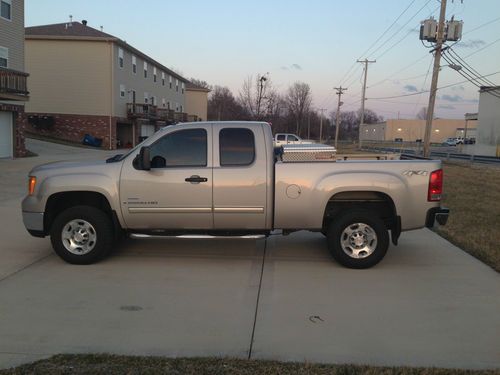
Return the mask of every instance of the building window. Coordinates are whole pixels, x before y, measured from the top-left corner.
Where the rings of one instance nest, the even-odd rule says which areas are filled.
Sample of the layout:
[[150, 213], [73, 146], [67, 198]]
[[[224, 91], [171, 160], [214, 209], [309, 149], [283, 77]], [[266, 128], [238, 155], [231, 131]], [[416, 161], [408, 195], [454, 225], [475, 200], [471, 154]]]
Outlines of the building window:
[[255, 158], [255, 144], [253, 132], [249, 129], [239, 128], [226, 128], [221, 130], [219, 134], [220, 160], [220, 166], [246, 166], [252, 164]]
[[1, 0], [0, 3], [0, 16], [5, 19], [10, 20], [12, 15], [11, 13], [12, 1], [10, 0]]
[[137, 72], [137, 67], [136, 56], [132, 55], [132, 69], [134, 74], [138, 73]]
[[165, 86], [165, 74], [166, 73], [162, 72], [162, 86]]
[[125, 90], [126, 92], [125, 86], [124, 84], [120, 84], [120, 96], [121, 98], [125, 98]]
[[144, 66], [143, 64], [144, 70], [144, 78], [147, 78], [148, 69], [148, 65], [146, 61], [144, 61]]
[[8, 68], [8, 64], [9, 52], [8, 48], [2, 47], [0, 47], [0, 67], [7, 68]]
[[179, 105], [180, 104], [176, 103], [175, 111], [178, 112], [179, 110]]
[[176, 80], [176, 90], [178, 93], [179, 89], [179, 82], [177, 78]]
[[119, 66], [121, 68], [123, 68], [124, 64], [124, 56], [123, 49], [119, 48], [118, 50]]
[[152, 105], [156, 105], [157, 103], [156, 97], [155, 96], [151, 96], [151, 103]]
[[180, 112], [183, 112], [183, 105], [180, 105]]
[[153, 67], [153, 80], [156, 84], [157, 80], [157, 71], [156, 67]]
[[169, 88], [172, 89], [172, 76], [169, 76]]
[[147, 104], [148, 104], [149, 99], [149, 95], [148, 92], [145, 92], [144, 95], [144, 103]]
[[181, 87], [181, 92], [183, 95], [185, 90], [185, 86], [184, 82], [182, 82]]
[[167, 109], [170, 110], [171, 109], [171, 105], [170, 101], [167, 101]]
[[166, 107], [166, 99], [164, 98], [162, 98], [162, 107]]

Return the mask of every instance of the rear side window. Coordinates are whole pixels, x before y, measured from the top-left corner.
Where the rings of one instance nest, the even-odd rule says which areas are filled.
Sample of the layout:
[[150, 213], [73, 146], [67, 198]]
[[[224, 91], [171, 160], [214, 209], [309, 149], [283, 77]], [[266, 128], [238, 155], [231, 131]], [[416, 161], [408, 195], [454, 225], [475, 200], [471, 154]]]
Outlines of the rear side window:
[[203, 129], [187, 129], [171, 133], [163, 137], [151, 146], [150, 150], [151, 154], [151, 168], [180, 167], [205, 167], [207, 164], [207, 132]]
[[255, 142], [253, 133], [250, 129], [240, 128], [226, 128], [221, 130], [219, 134], [220, 156], [220, 166], [245, 166], [253, 163], [255, 156]]
[[284, 134], [280, 134], [277, 136], [277, 140], [280, 141], [285, 141], [286, 139], [286, 135]]
[[288, 138], [289, 141], [298, 141], [298, 138], [292, 135], [289, 135]]

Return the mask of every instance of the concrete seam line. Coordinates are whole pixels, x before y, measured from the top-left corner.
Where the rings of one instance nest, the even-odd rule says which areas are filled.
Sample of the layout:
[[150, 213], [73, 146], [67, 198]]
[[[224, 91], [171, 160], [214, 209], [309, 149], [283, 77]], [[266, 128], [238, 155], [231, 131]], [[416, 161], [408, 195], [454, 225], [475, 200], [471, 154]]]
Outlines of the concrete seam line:
[[257, 297], [255, 311], [254, 315], [254, 319], [251, 337], [250, 344], [250, 346], [248, 354], [248, 359], [251, 359], [253, 348], [254, 338], [255, 332], [258, 313], [259, 304], [262, 285], [263, 275], [265, 263], [267, 247], [267, 239], [266, 237], [264, 244], [264, 248], [261, 269]]
[[20, 269], [13, 272], [7, 275], [0, 279], [0, 282], [2, 282], [11, 277], [14, 276], [19, 273], [40, 262], [53, 255], [54, 254], [49, 254], [45, 256], [36, 260], [33, 262], [25, 266]]

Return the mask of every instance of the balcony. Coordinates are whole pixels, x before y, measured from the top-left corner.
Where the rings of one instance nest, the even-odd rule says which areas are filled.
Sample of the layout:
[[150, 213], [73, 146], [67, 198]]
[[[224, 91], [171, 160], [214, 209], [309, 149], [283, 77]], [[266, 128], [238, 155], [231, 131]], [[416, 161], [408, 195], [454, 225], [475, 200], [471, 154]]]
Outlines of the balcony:
[[154, 105], [150, 104], [140, 103], [127, 103], [127, 115], [129, 119], [144, 119], [156, 121], [166, 121], [167, 123], [186, 122], [188, 121], [188, 113], [176, 112], [170, 109], [158, 107]]
[[0, 99], [2, 100], [25, 101], [29, 100], [29, 93], [27, 90], [27, 77], [30, 75], [27, 73], [4, 68], [0, 68]]

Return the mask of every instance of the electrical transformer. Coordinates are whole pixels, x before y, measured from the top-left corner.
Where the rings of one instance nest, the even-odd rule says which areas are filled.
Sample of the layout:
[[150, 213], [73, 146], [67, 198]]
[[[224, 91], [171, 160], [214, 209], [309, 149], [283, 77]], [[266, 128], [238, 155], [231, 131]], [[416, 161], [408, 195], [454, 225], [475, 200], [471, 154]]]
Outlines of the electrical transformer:
[[463, 21], [458, 21], [452, 20], [447, 22], [447, 26], [446, 31], [447, 29], [445, 40], [448, 41], [457, 41], [461, 39], [462, 35]]
[[421, 22], [420, 33], [420, 40], [424, 40], [430, 42], [435, 42], [437, 41], [437, 37], [438, 23], [435, 19], [431, 17], [430, 19], [425, 20]]

